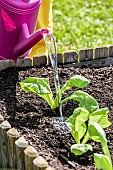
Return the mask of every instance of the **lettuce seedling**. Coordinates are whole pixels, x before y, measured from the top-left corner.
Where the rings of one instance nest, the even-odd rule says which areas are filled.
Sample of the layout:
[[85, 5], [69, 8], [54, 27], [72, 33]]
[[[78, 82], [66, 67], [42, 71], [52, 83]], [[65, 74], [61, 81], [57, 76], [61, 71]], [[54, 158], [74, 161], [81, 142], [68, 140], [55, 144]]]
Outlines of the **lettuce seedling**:
[[[50, 105], [51, 109], [54, 109], [59, 106], [59, 103], [57, 95], [54, 99], [53, 94], [50, 87], [49, 79], [47, 78], [40, 78], [30, 77], [26, 79], [21, 82], [20, 83], [21, 88], [26, 92], [31, 92], [35, 93], [41, 97], [45, 100], [46, 100], [49, 105]], [[62, 87], [60, 90], [59, 98], [62, 99], [62, 96], [64, 92], [70, 89], [75, 86], [75, 87], [82, 88], [86, 87], [90, 82], [89, 80], [82, 76], [78, 75], [71, 77]], [[61, 101], [64, 102], [70, 100], [70, 98], [66, 98], [66, 100]], [[72, 96], [70, 96], [71, 98], [72, 100]]]
[[[67, 120], [67, 124], [69, 128], [72, 135], [76, 142], [76, 144], [72, 145], [71, 148], [71, 152], [72, 152], [76, 155], [78, 155], [80, 152], [80, 155], [84, 153], [89, 150], [92, 150], [91, 146], [87, 144], [86, 144], [90, 137], [88, 129], [88, 124], [89, 126], [90, 122], [96, 122], [103, 128], [109, 127], [111, 124], [109, 120], [108, 119], [108, 115], [109, 111], [108, 108], [105, 108], [99, 109], [98, 103], [96, 101], [92, 96], [88, 95], [88, 102], [87, 99], [87, 93], [86, 96], [84, 95], [84, 98], [82, 99], [79, 105], [81, 106], [81, 102], [83, 107], [79, 107], [75, 109], [73, 113]], [[89, 100], [90, 105], [92, 102], [92, 106], [91, 107], [88, 103]], [[82, 95], [82, 93], [84, 94], [84, 92], [80, 91], [79, 91]], [[83, 103], [82, 100], [84, 101]], [[83, 95], [82, 96], [83, 98]]]
[[104, 154], [102, 154], [94, 153], [94, 159], [95, 165], [97, 169], [108, 170], [113, 170], [112, 162], [109, 150], [107, 144], [107, 142], [106, 135], [103, 129], [98, 123], [94, 122], [90, 122], [88, 127], [88, 131], [91, 138], [93, 140], [101, 143], [102, 149]]

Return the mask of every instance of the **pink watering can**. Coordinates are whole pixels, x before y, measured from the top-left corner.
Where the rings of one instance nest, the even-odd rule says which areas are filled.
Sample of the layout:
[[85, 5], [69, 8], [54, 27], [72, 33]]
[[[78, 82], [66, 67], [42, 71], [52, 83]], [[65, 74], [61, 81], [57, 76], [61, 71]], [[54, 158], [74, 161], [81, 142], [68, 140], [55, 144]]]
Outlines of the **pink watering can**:
[[22, 55], [25, 56], [29, 55], [30, 49], [38, 42], [43, 38], [43, 34], [48, 32], [48, 30], [47, 29], [43, 29], [39, 30], [34, 33], [33, 34], [35, 27], [37, 18], [39, 10], [40, 4], [41, 4], [41, 0], [0, 0], [0, 60], [5, 59], [11, 59], [16, 61], [17, 58]]

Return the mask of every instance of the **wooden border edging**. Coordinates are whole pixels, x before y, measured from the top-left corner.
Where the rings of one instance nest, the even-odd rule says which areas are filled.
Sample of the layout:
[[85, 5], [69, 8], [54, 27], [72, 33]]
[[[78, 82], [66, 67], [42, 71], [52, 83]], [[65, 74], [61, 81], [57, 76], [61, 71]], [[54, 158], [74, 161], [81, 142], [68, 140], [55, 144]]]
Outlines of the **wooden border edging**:
[[[113, 65], [113, 59], [112, 61], [113, 55], [113, 45], [112, 45], [108, 47], [101, 47], [91, 48], [81, 49], [78, 53], [75, 51], [74, 50], [66, 51], [63, 54], [59, 53], [57, 55], [57, 62], [58, 64], [62, 64], [67, 67], [71, 66], [76, 67], [81, 67], [85, 66], [86, 67], [90, 67], [91, 64], [91, 67], [101, 67], [106, 66]], [[32, 61], [29, 57], [20, 57], [15, 64], [14, 61], [10, 60], [0, 60], [0, 70], [2, 70], [11, 67], [24, 67], [41, 66], [45, 66], [50, 65], [50, 59], [45, 56], [47, 55], [38, 55], [40, 56], [35, 56]], [[73, 65], [70, 65], [71, 64]]]
[[54, 170], [54, 168], [50, 167], [45, 159], [41, 156], [40, 157], [36, 149], [29, 145], [28, 146], [28, 142], [23, 138], [25, 137], [20, 137], [18, 132], [16, 129], [12, 128], [11, 127], [11, 126], [7, 120], [5, 122], [2, 115], [0, 115], [0, 169], [3, 170]]

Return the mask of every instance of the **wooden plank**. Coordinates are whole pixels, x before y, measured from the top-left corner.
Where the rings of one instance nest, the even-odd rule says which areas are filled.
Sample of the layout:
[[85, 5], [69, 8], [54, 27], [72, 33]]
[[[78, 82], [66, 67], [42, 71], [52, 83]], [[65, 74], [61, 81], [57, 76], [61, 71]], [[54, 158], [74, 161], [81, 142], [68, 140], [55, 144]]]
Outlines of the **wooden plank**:
[[17, 161], [16, 152], [16, 148], [15, 141], [19, 138], [19, 134], [16, 129], [13, 128], [7, 131], [8, 145], [9, 159], [9, 167], [12, 168], [16, 169], [17, 167]]
[[24, 60], [24, 67], [31, 67], [32, 65], [32, 61], [29, 57], [25, 57]]
[[58, 64], [62, 64], [63, 62], [63, 55], [61, 53], [57, 53], [57, 62]]
[[25, 161], [25, 170], [33, 170], [33, 161], [37, 156], [38, 158], [38, 154], [37, 150], [35, 150], [32, 146], [28, 146], [24, 151]]
[[110, 46], [109, 46], [108, 50], [109, 48], [109, 57], [113, 57], [113, 45], [112, 45]]
[[79, 52], [79, 59], [80, 63], [82, 61], [90, 60], [93, 60], [93, 49], [91, 48], [87, 49], [81, 49]]
[[0, 60], [0, 71], [5, 69], [9, 67], [10, 67], [10, 60]]
[[39, 156], [33, 160], [34, 167], [33, 170], [46, 170], [46, 169], [48, 166], [48, 164], [44, 158], [40, 156]]
[[0, 126], [0, 130], [1, 138], [0, 142], [1, 148], [1, 166], [2, 168], [6, 168], [9, 167], [9, 159], [8, 146], [7, 131], [8, 130], [12, 127], [11, 126], [8, 121], [5, 121], [1, 123]]
[[21, 57], [19, 58], [18, 58], [16, 63], [15, 64], [16, 67], [31, 67], [32, 65], [32, 60], [28, 57]]
[[43, 66], [47, 65], [47, 59], [46, 55], [43, 55], [39, 56], [35, 56], [33, 59], [33, 66]]
[[66, 51], [65, 53], [64, 51], [63, 58], [63, 63], [67, 64], [65, 63], [71, 63], [78, 62], [78, 53], [75, 51]]
[[109, 57], [109, 52], [107, 47], [98, 47], [94, 49], [94, 59], [106, 58]]
[[24, 57], [21, 57], [17, 59], [16, 63], [16, 67], [25, 67]]
[[9, 67], [15, 67], [16, 65], [15, 61], [11, 60], [9, 60]]
[[16, 65], [16, 63], [12, 60], [0, 60], [0, 70], [3, 70], [10, 67], [15, 67]]
[[15, 141], [16, 149], [17, 163], [17, 169], [25, 170], [25, 164], [24, 155], [24, 151], [28, 146], [28, 142], [23, 138], [25, 137], [21, 137]]

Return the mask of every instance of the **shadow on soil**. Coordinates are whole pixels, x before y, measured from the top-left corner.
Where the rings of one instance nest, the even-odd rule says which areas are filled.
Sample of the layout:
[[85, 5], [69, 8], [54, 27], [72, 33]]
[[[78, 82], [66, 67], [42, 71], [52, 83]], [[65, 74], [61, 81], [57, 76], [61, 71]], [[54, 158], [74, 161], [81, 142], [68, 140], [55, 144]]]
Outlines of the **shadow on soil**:
[[32, 105], [29, 104], [31, 103], [26, 102], [22, 104], [23, 103], [19, 103], [19, 101], [17, 99], [16, 94], [17, 96], [16, 91], [16, 85], [18, 81], [18, 74], [20, 70], [21, 72], [21, 68], [8, 68], [8, 69], [0, 71], [0, 102], [5, 104], [5, 108], [6, 108], [8, 114], [12, 116], [14, 116], [16, 112], [16, 111], [21, 112], [25, 112], [25, 113], [31, 110], [32, 111], [37, 111], [35, 107]]

